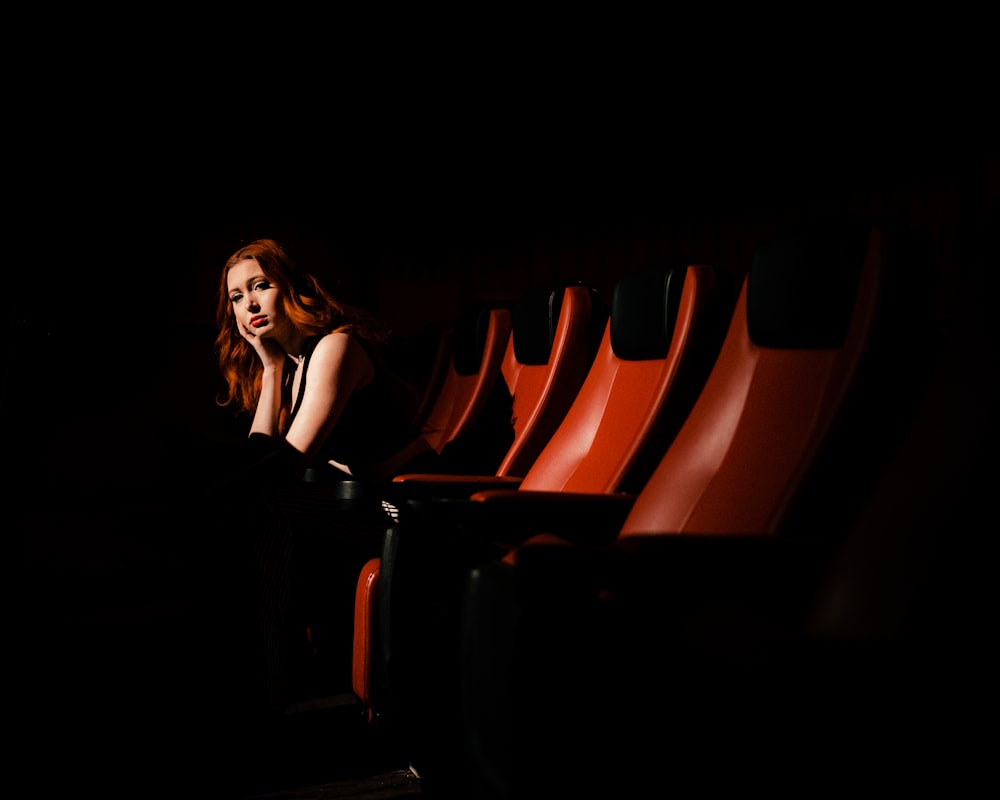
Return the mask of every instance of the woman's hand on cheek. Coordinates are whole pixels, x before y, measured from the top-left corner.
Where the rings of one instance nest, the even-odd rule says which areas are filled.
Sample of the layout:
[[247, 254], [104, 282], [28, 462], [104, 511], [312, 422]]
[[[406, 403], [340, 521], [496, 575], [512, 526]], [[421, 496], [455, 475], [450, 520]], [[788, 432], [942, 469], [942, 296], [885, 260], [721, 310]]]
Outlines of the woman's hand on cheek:
[[264, 367], [282, 367], [285, 359], [285, 354], [281, 347], [271, 339], [258, 336], [240, 323], [237, 323], [239, 331], [245, 340], [249, 342], [259, 356]]

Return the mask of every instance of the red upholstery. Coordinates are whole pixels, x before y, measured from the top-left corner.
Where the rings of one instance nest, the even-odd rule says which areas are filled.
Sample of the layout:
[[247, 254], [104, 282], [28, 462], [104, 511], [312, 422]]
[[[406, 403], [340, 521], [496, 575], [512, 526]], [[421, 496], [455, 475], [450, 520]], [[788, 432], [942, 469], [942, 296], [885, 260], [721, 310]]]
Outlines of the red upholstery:
[[[513, 404], [512, 421], [514, 440], [494, 477], [519, 479], [539, 453], [573, 401], [592, 361], [594, 321], [604, 317], [597, 305], [597, 298], [589, 287], [580, 285], [563, 288], [554, 329], [547, 333], [555, 290], [544, 290], [515, 307], [515, 311], [544, 318], [524, 320], [519, 314], [518, 320], [541, 332], [543, 342], [531, 341], [534, 350], [542, 349], [548, 358], [519, 358], [515, 344], [522, 330], [511, 331], [500, 370]], [[371, 713], [377, 701], [377, 681], [373, 680], [375, 651], [376, 595], [380, 559], [372, 559], [359, 576], [355, 613], [353, 689]], [[481, 374], [493, 368], [484, 365], [476, 382], [465, 380], [453, 366], [442, 391], [453, 401], [464, 387], [479, 394], [478, 403], [488, 391]], [[398, 481], [424, 481], [481, 482], [482, 476], [430, 475], [399, 476]], [[443, 399], [438, 403], [439, 418], [444, 419], [447, 401]], [[494, 326], [499, 332], [505, 322], [493, 313]], [[453, 439], [461, 430], [457, 424], [453, 434], [442, 434], [441, 439]], [[492, 344], [487, 339], [487, 350], [492, 351]]]
[[424, 382], [417, 407], [414, 413], [413, 421], [419, 428], [423, 428], [439, 396], [452, 363], [452, 341], [454, 333], [454, 327], [445, 327], [438, 332], [433, 357], [428, 374]]
[[[499, 376], [504, 353], [511, 333], [512, 323], [510, 310], [506, 308], [496, 308], [482, 312], [488, 315], [480, 356], [474, 369], [462, 370], [457, 367], [453, 346], [451, 363], [432, 407], [428, 413], [423, 428], [424, 434], [436, 451], [441, 452], [448, 443], [470, 428], [489, 396]], [[453, 331], [453, 340], [458, 333]]]
[[[569, 411], [517, 488], [483, 490], [463, 495], [468, 507], [489, 516], [508, 496], [524, 502], [584, 492], [598, 493], [610, 500], [630, 500], [625, 488], [647, 477], [651, 453], [660, 453], [685, 417], [715, 355], [728, 308], [712, 267], [701, 265], [674, 267], [664, 262], [625, 278], [617, 285], [597, 355]], [[383, 555], [379, 592], [379, 632], [387, 638], [391, 667], [387, 670], [397, 713], [406, 717], [405, 705], [415, 701], [412, 676], [424, 671], [424, 663], [411, 668], [413, 658], [430, 658], [439, 649], [429, 640], [419, 642], [412, 636], [411, 614], [422, 615], [425, 588], [434, 586], [448, 595], [468, 556], [479, 554], [479, 542], [455, 542], [447, 531], [427, 529], [420, 520], [407, 522], [405, 516], [390, 532]], [[372, 632], [357, 630], [355, 667], [362, 667], [357, 657], [372, 650], [364, 638]], [[621, 502], [609, 503], [608, 513], [621, 521]], [[356, 690], [363, 699], [364, 676], [356, 671]], [[441, 598], [445, 605], [459, 601], [457, 597]], [[421, 637], [431, 629], [421, 626]]]
[[[380, 690], [378, 683], [369, 680], [376, 654], [371, 651], [377, 641], [376, 637], [368, 635], [361, 637], [355, 636], [355, 642], [353, 660], [353, 682], [355, 691], [363, 701], [363, 705], [369, 722], [374, 722], [374, 710], [380, 703], [382, 699], [375, 694]], [[362, 568], [356, 587], [354, 627], [356, 631], [372, 631], [377, 621], [373, 618], [377, 608], [374, 599], [380, 568], [380, 559], [372, 558]]]
[[611, 345], [611, 320], [607, 325], [597, 356], [575, 401], [559, 427], [522, 481], [520, 490], [547, 491], [604, 492], [620, 491], [641, 453], [660, 424], [680, 369], [698, 345], [697, 325], [713, 297], [715, 277], [711, 266], [688, 266], [677, 310], [677, 318], [669, 351], [662, 358], [624, 359], [617, 355]]
[[[544, 795], [545, 780], [564, 790], [563, 775], [586, 774], [587, 788], [599, 787], [600, 771], [581, 768], [612, 763], [611, 783], [649, 776], [624, 767], [634, 755], [645, 769], [654, 765], [646, 748], [677, 755], [670, 768], [698, 773], [712, 765], [739, 763], [736, 772], [764, 767], [772, 751], [799, 767], [792, 755], [832, 757], [816, 743], [833, 732], [821, 715], [808, 720], [801, 710], [814, 696], [816, 675], [844, 678], [827, 665], [801, 678], [794, 672], [809, 663], [805, 647], [785, 662], [824, 562], [871, 490], [869, 478], [891, 447], [891, 431], [906, 415], [918, 378], [927, 306], [906, 284], [926, 285], [921, 256], [881, 225], [817, 226], [811, 240], [790, 238], [755, 261], [741, 291], [728, 334], [699, 400], [635, 501], [614, 542], [606, 547], [579, 547], [572, 529], [592, 540], [583, 508], [568, 532], [535, 534], [500, 560], [471, 573], [465, 608], [465, 734], [473, 743], [477, 769], [492, 796], [519, 796], [521, 770]], [[845, 309], [842, 337], [821, 329], [839, 313]], [[801, 329], [819, 330], [794, 341]], [[835, 701], [822, 707], [839, 714]], [[857, 283], [844, 275], [859, 270]]]
[[638, 496], [620, 533], [623, 537], [651, 532], [745, 533], [762, 534], [779, 531], [791, 498], [796, 494], [848, 396], [875, 323], [887, 247], [882, 230], [873, 227], [856, 300], [845, 337], [836, 347], [764, 347], [751, 340], [747, 315], [748, 278], [743, 285], [726, 338], [714, 368], [689, 416]]
[[[715, 312], [722, 302], [713, 267], [693, 264], [681, 270], [683, 281], [681, 289], [661, 283], [667, 267], [658, 264], [660, 306], [652, 305], [660, 315], [672, 291], [670, 336], [658, 353], [618, 355], [612, 343], [613, 317], [607, 320], [597, 354], [567, 413], [516, 489], [517, 494], [572, 491], [613, 493], [622, 490], [628, 480], [641, 481], [647, 453], [660, 451], [686, 412], [686, 406], [702, 378], [702, 370], [713, 352]], [[376, 634], [373, 627], [355, 627], [354, 691], [364, 703], [371, 702], [374, 665], [367, 658], [374, 651], [369, 640]], [[623, 303], [618, 313], [622, 316], [648, 316], [649, 296], [636, 296]], [[530, 374], [536, 383], [557, 387], [561, 378], [539, 372]], [[568, 338], [557, 340], [552, 349], [553, 358], [562, 354], [572, 341]], [[568, 292], [564, 301], [571, 312], [575, 301], [585, 302], [582, 292]], [[395, 482], [440, 480], [442, 476], [400, 476]], [[518, 381], [527, 376], [523, 367], [515, 373]], [[492, 492], [471, 495], [480, 502]], [[559, 329], [565, 324], [561, 313]], [[389, 604], [383, 597], [381, 608]], [[497, 474], [498, 482], [507, 476]]]
[[[779, 530], [789, 498], [794, 495], [841, 407], [861, 357], [877, 297], [878, 271], [872, 263], [863, 278], [849, 334], [841, 346], [819, 349], [758, 347], [749, 337], [747, 322], [746, 284], [736, 308], [731, 330], [713, 372], [694, 409], [636, 501], [620, 535], [626, 536], [648, 531], [715, 533], [772, 533]], [[877, 231], [872, 251], [877, 254], [881, 246]]]
[[509, 340], [502, 366], [502, 375], [513, 401], [512, 422], [514, 430], [514, 441], [496, 472], [498, 476], [524, 476], [567, 413], [587, 373], [593, 354], [591, 339], [592, 321], [599, 313], [593, 292], [586, 286], [572, 286], [564, 289], [557, 323], [548, 360], [541, 363], [532, 363], [519, 359], [515, 347], [515, 335]]

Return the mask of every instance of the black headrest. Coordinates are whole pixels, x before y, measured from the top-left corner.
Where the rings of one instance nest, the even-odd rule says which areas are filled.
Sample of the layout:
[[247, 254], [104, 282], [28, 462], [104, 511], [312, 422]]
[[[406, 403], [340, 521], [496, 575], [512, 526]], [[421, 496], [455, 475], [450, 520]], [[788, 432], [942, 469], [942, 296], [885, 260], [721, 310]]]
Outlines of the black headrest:
[[619, 280], [614, 287], [611, 304], [610, 321], [611, 345], [616, 357], [627, 360], [640, 360], [664, 358], [668, 352], [685, 275], [687, 262], [675, 260], [661, 260]]
[[513, 340], [514, 353], [518, 362], [528, 365], [545, 365], [549, 359], [563, 299], [564, 288], [542, 287], [529, 292], [520, 298], [512, 310]]
[[843, 342], [851, 318], [871, 227], [867, 221], [851, 219], [819, 222], [795, 231], [758, 248], [752, 262], [748, 278], [747, 312], [749, 336], [758, 346], [780, 348], [823, 348], [839, 346]]
[[478, 373], [481, 367], [490, 320], [491, 309], [487, 307], [480, 307], [466, 312], [456, 321], [452, 338], [453, 344], [453, 362], [456, 372], [461, 375], [473, 375]]

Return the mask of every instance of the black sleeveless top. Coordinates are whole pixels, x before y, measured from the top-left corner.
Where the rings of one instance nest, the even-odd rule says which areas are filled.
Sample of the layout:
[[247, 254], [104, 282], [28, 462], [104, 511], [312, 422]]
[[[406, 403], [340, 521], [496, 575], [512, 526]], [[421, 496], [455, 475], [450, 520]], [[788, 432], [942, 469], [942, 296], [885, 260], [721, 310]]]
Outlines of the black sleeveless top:
[[[419, 433], [399, 404], [369, 346], [363, 339], [354, 336], [354, 341], [360, 344], [375, 366], [375, 374], [368, 384], [352, 393], [335, 428], [320, 448], [311, 467], [316, 468], [329, 467], [328, 461], [332, 459], [347, 466], [355, 474], [364, 474], [367, 466], [380, 462], [397, 452], [412, 441]], [[302, 371], [298, 392], [287, 420], [289, 427], [301, 405], [307, 383], [309, 362], [316, 345], [321, 337], [313, 337], [305, 342], [304, 359], [299, 367]]]

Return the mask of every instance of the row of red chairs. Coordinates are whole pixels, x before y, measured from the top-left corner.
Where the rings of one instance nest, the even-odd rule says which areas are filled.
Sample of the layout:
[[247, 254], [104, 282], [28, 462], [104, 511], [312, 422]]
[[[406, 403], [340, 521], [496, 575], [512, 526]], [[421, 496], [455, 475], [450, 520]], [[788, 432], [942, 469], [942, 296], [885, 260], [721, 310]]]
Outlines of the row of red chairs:
[[[509, 312], [505, 309], [487, 309], [480, 313], [489, 319], [482, 330], [510, 331], [499, 376], [492, 373], [499, 347], [491, 356], [488, 342], [499, 343], [501, 336], [481, 335], [474, 369], [463, 367], [456, 357], [440, 391], [450, 396], [436, 404], [458, 417], [455, 410], [480, 404], [497, 379], [511, 398], [514, 440], [494, 474], [408, 474], [395, 477], [393, 504], [418, 496], [467, 498], [476, 491], [498, 488], [517, 489], [538, 500], [544, 492], [616, 494], [641, 483], [649, 473], [652, 454], [659, 452], [679, 425], [714, 354], [723, 313], [723, 295], [712, 267], [663, 262], [651, 265], [617, 283], [608, 313], [593, 290], [583, 286], [548, 288], [529, 294]], [[372, 659], [378, 652], [375, 631], [361, 622], [390, 618], [389, 585], [376, 594], [377, 574], [385, 561], [392, 568], [402, 560], [397, 553], [403, 527], [397, 524], [386, 540], [386, 554], [368, 563], [360, 580], [356, 639], [355, 690], [375, 712]], [[439, 450], [457, 438], [454, 428], [441, 427]], [[463, 412], [463, 423], [470, 425], [476, 414]]]
[[[624, 774], [643, 781], [658, 766], [688, 771], [708, 763], [706, 752], [761, 756], [755, 723], [781, 721], [780, 747], [796, 748], [808, 723], [837, 708], [800, 693], [809, 681], [829, 677], [815, 656], [810, 616], [839, 549], [920, 392], [920, 355], [930, 304], [927, 251], [907, 233], [868, 219], [836, 219], [799, 229], [759, 248], [734, 299], [711, 266], [659, 262], [616, 283], [605, 323], [596, 296], [583, 286], [547, 290], [549, 347], [531, 361], [517, 354], [515, 316], [491, 309], [483, 341], [504, 349], [478, 348], [479, 364], [502, 363], [493, 378], [507, 385], [513, 408], [513, 444], [493, 475], [401, 475], [381, 491], [391, 516], [382, 557], [367, 563], [357, 584], [354, 690], [373, 722], [399, 729], [410, 760], [432, 794], [497, 798], [543, 796], [566, 790], [567, 775], [581, 775], [580, 791], [621, 788]], [[457, 409], [463, 379], [456, 372], [440, 382], [442, 402]], [[486, 371], [465, 376], [466, 400], [492, 380]], [[589, 341], [596, 313], [602, 332], [595, 354]], [[451, 435], [440, 417], [440, 448]]]

